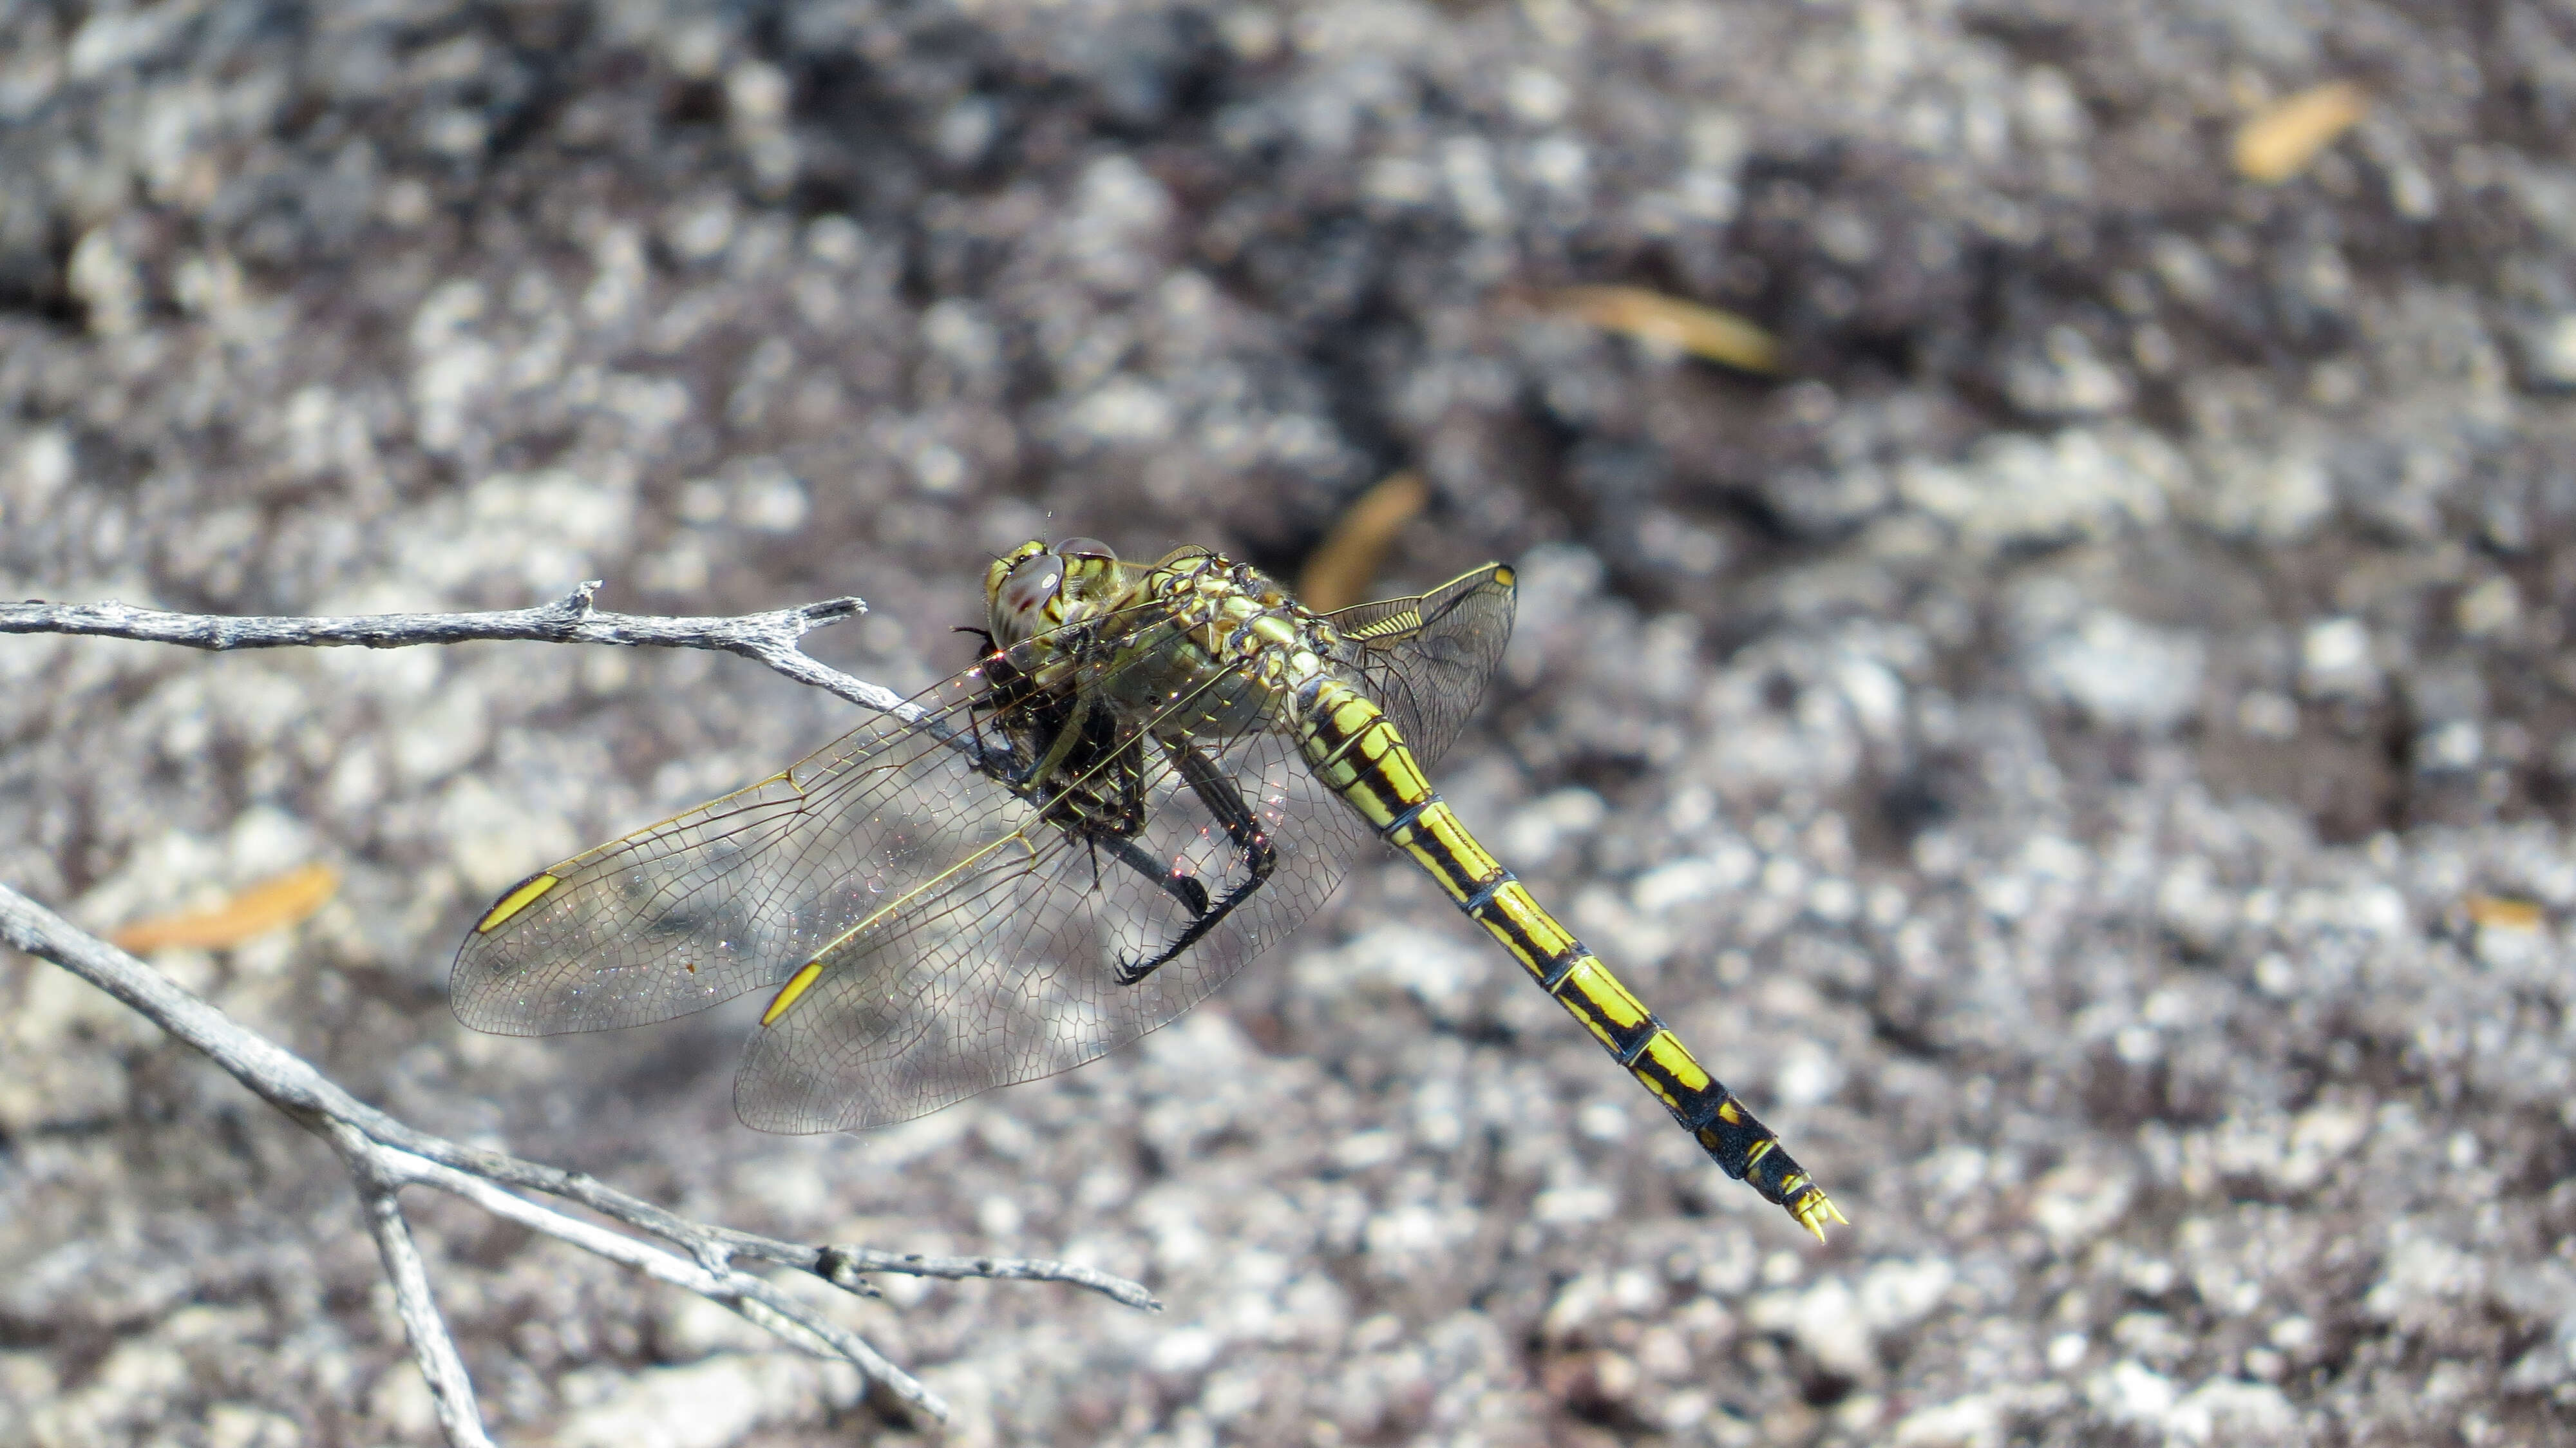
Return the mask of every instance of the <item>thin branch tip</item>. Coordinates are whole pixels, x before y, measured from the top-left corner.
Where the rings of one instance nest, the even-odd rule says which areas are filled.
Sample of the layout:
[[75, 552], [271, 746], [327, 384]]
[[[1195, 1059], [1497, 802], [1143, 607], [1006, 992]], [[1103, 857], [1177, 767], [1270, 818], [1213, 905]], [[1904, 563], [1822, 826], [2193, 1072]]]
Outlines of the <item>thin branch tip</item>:
[[863, 615], [869, 611], [865, 598], [853, 595], [846, 595], [804, 606], [800, 611], [809, 623], [817, 626]]

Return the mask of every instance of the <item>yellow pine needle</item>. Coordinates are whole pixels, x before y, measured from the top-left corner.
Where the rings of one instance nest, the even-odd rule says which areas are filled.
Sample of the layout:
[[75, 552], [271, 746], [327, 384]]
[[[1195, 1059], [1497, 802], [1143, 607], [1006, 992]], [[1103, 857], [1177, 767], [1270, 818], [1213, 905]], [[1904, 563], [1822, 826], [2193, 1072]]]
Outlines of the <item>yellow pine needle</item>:
[[1746, 371], [1772, 375], [1781, 369], [1779, 342], [1760, 326], [1736, 314], [1707, 307], [1642, 288], [1621, 286], [1580, 286], [1556, 294], [1560, 308], [1597, 327]]
[[1368, 600], [1369, 592], [1397, 533], [1426, 506], [1430, 492], [1419, 474], [1400, 470], [1368, 489], [1348, 508], [1300, 573], [1297, 599], [1311, 609], [1328, 612]]
[[2545, 913], [2542, 906], [2531, 901], [2483, 894], [2470, 894], [2462, 901], [2465, 912], [2471, 921], [2483, 928], [2525, 932], [2539, 931], [2545, 923]]
[[174, 946], [214, 949], [230, 948], [273, 930], [296, 924], [312, 915], [335, 895], [341, 881], [335, 870], [317, 862], [244, 890], [216, 908], [152, 918], [122, 928], [109, 937], [117, 947], [137, 954]]
[[2305, 90], [2273, 104], [2246, 120], [2239, 128], [2233, 145], [2233, 164], [2239, 176], [2266, 185], [2284, 182], [2308, 167], [2321, 152], [2366, 115], [2370, 100], [2362, 88], [2352, 82], [2338, 81]]

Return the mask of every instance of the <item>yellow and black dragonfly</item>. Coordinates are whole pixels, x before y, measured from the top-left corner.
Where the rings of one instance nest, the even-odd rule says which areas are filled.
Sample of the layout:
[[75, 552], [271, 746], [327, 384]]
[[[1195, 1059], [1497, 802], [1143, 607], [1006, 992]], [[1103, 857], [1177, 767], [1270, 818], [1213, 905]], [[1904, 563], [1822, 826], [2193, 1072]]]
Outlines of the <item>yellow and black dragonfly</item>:
[[474, 926], [453, 967], [453, 1007], [468, 1026], [512, 1035], [607, 1029], [669, 1019], [760, 990], [770, 995], [736, 1076], [738, 1114], [753, 1128], [795, 1133], [879, 1126], [1089, 1061], [1173, 1019], [1320, 907], [1353, 859], [1384, 845], [1407, 853], [1668, 1108], [1718, 1164], [1817, 1233], [1843, 1216], [1765, 1127], [1469, 833], [1423, 772], [1455, 739], [1499, 662], [1513, 621], [1514, 572], [1489, 564], [1426, 594], [1316, 614], [1254, 568], [1195, 547], [1140, 565], [1089, 539], [1025, 543], [988, 570], [988, 646], [978, 664], [770, 778], [539, 872], [506, 893]]

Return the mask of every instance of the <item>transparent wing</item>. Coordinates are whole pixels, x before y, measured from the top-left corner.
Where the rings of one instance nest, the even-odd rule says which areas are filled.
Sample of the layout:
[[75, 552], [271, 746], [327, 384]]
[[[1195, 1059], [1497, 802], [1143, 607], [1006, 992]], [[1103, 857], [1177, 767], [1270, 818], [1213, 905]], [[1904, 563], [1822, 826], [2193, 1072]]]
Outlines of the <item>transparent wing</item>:
[[[1070, 832], [1042, 823], [950, 872], [906, 912], [882, 916], [837, 950], [804, 998], [749, 1042], [737, 1081], [737, 1105], [745, 1122], [770, 1131], [813, 1131], [905, 1120], [993, 1086], [1042, 1077], [1087, 1062], [1173, 1019], [1319, 908], [1369, 835], [1355, 815], [1314, 781], [1290, 742], [1266, 730], [1199, 751], [1246, 804], [1277, 852], [1267, 877], [1201, 939], [1134, 985], [1119, 983], [1118, 968], [1155, 957], [1187, 931], [1194, 915], [1158, 880], [1102, 854]], [[1222, 902], [1250, 881], [1248, 854], [1165, 759], [1146, 769], [1147, 826], [1135, 842], [1143, 856], [1202, 884], [1210, 901]]]
[[[737, 1109], [750, 1126], [789, 1133], [854, 1128], [905, 1120], [993, 1086], [1042, 1077], [1095, 1058], [1172, 1019], [1314, 911], [1370, 836], [1354, 815], [1311, 778], [1290, 741], [1265, 731], [1196, 742], [1202, 777], [1194, 787], [1149, 740], [1140, 779], [1146, 828], [1130, 841], [1093, 842], [1058, 826], [959, 748], [990, 696], [982, 671], [967, 671], [918, 698], [926, 721], [874, 720], [781, 774], [552, 868], [505, 896], [461, 948], [452, 977], [455, 1010], [469, 1026], [517, 1035], [605, 1029], [664, 1019], [790, 982], [811, 962], [820, 967], [792, 1004], [753, 1034], [737, 1076]], [[1197, 904], [1232, 899], [1255, 871], [1240, 824], [1230, 830], [1203, 797], [1212, 779], [1235, 792], [1274, 851], [1267, 878], [1198, 941], [1138, 983], [1120, 984], [1120, 969], [1157, 956], [1199, 919]]]
[[1352, 647], [1343, 662], [1359, 672], [1426, 768], [1444, 755], [1479, 702], [1502, 657], [1513, 623], [1516, 581], [1509, 565], [1488, 564], [1423, 595], [1361, 604], [1327, 615]]
[[929, 716], [920, 727], [889, 716], [873, 720], [779, 774], [549, 868], [506, 895], [462, 945], [451, 978], [453, 1008], [469, 1027], [506, 1034], [533, 1035], [627, 1027], [703, 1010], [757, 988], [773, 987], [879, 903], [895, 899], [970, 851], [1010, 834], [1036, 810], [975, 769], [973, 755], [942, 741], [965, 733], [985, 688], [980, 670], [961, 674], [914, 700]]

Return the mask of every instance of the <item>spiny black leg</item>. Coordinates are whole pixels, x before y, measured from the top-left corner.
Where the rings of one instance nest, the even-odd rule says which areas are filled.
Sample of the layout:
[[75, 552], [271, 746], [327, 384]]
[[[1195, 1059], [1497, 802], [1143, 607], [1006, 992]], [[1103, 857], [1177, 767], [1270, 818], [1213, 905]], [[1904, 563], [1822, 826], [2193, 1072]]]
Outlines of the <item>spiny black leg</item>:
[[1094, 856], [1095, 890], [1101, 885], [1096, 859], [1105, 850], [1116, 862], [1153, 882], [1195, 918], [1206, 913], [1210, 905], [1207, 889], [1197, 878], [1177, 874], [1140, 848], [1132, 837], [1142, 832], [1145, 819], [1141, 746], [1132, 742], [1109, 766], [1118, 776], [1121, 795], [1119, 818], [1105, 827], [1086, 828], [1077, 820], [1067, 820], [1067, 794], [1051, 794], [1034, 784], [1038, 763], [1033, 759], [998, 775], [1003, 783], [1047, 818], [1082, 838]]
[[1203, 916], [1209, 909], [1210, 899], [1205, 885], [1194, 876], [1177, 874], [1148, 854], [1131, 840], [1116, 838], [1094, 838], [1096, 848], [1106, 849], [1115, 860], [1147, 878], [1182, 905], [1193, 917]]
[[[1118, 750], [1108, 767], [1119, 789], [1118, 815], [1114, 820], [1085, 830], [1084, 836], [1091, 849], [1095, 892], [1100, 888], [1099, 849], [1104, 839], [1126, 844], [1143, 830], [1146, 816], [1143, 783], [1142, 751], [1139, 744], [1131, 742]], [[1205, 906], [1205, 888], [1190, 880], [1199, 901], [1192, 913], [1203, 913]], [[1183, 880], [1188, 877], [1176, 876], [1156, 865], [1155, 874], [1166, 880]], [[1129, 849], [1143, 859], [1142, 853], [1129, 843]]]
[[1141, 742], [1131, 740], [1117, 754], [1112, 765], [1119, 787], [1119, 816], [1114, 829], [1119, 836], [1131, 838], [1143, 831], [1146, 821], [1143, 754]]
[[1146, 812], [1141, 744], [1130, 742], [1108, 766], [1117, 778], [1120, 795], [1118, 818], [1106, 827], [1084, 831], [1084, 837], [1094, 856], [1095, 890], [1100, 887], [1097, 861], [1099, 852], [1105, 849], [1115, 860], [1149, 879], [1184, 907], [1194, 919], [1207, 913], [1210, 898], [1204, 883], [1192, 876], [1180, 874], [1144, 851], [1133, 839], [1144, 830]]
[[1125, 963], [1118, 968], [1117, 979], [1121, 985], [1135, 985], [1199, 941], [1266, 882], [1276, 866], [1277, 849], [1231, 780], [1195, 748], [1166, 743], [1165, 750], [1175, 767], [1243, 855], [1248, 878], [1208, 910], [1203, 910], [1172, 944], [1150, 960]]

